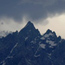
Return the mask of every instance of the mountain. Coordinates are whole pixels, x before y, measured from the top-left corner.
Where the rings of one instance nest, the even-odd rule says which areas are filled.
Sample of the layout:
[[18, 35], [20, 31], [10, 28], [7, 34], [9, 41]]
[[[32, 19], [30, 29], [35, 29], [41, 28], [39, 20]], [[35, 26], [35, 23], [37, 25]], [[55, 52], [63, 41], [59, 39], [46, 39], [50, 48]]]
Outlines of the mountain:
[[62, 36], [57, 37], [56, 33], [53, 31], [49, 29], [42, 35], [40, 34], [39, 30], [35, 28], [33, 23], [29, 21], [23, 29], [22, 29], [18, 32], [19, 31], [14, 32], [11, 34], [9, 34], [5, 37], [0, 38], [0, 65], [65, 65], [65, 40], [60, 37]]

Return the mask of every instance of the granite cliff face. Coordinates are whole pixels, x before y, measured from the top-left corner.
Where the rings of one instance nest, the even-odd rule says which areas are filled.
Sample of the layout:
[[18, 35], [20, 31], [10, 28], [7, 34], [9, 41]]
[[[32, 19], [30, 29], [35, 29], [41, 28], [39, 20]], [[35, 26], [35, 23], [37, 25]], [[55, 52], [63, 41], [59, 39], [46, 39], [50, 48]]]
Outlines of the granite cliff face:
[[21, 30], [20, 31], [19, 33], [18, 31], [11, 33], [13, 34], [8, 34], [6, 37], [0, 38], [0, 65], [65, 65], [65, 40], [63, 39], [61, 39], [60, 35], [58, 38], [55, 32], [52, 32], [49, 28], [42, 36], [40, 33], [34, 26], [32, 22], [31, 24], [30, 20], [25, 27]]

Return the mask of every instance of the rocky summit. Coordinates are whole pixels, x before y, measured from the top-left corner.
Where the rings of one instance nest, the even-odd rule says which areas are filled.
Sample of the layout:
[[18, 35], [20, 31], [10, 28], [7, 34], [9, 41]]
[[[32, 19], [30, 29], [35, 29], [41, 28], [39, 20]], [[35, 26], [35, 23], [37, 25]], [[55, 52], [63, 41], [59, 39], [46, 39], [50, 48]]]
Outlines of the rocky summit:
[[5, 37], [0, 38], [0, 65], [65, 65], [65, 40], [60, 37], [62, 36], [57, 36], [55, 32], [49, 29], [42, 35], [40, 34], [39, 30], [34, 27], [34, 24], [29, 21], [24, 28], [19, 31], [19, 32], [17, 31], [10, 34], [9, 34]]

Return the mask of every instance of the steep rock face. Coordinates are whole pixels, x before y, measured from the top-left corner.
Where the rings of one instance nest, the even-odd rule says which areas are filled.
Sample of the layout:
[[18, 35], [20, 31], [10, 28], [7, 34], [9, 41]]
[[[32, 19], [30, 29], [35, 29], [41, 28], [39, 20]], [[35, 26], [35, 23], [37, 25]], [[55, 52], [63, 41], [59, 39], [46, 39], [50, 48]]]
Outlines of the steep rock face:
[[4, 60], [5, 56], [6, 58], [10, 52], [10, 51], [17, 41], [17, 34], [19, 33], [15, 32], [13, 34], [9, 34], [9, 35], [0, 39], [0, 61]]
[[65, 65], [65, 40], [61, 40], [59, 45], [57, 45], [57, 46], [53, 53], [52, 54], [51, 58], [53, 62], [53, 65]]
[[31, 39], [32, 40], [36, 37], [41, 36], [38, 30], [39, 29], [35, 29], [34, 25], [29, 21], [25, 27], [19, 32], [19, 37], [24, 39], [25, 38], [26, 40], [27, 37]]
[[[17, 31], [11, 34], [7, 35], [7, 36], [0, 39], [0, 65], [61, 65], [63, 60], [64, 65], [65, 64], [64, 60], [64, 56], [65, 52], [64, 53], [65, 47], [64, 47], [65, 45], [64, 44], [65, 40], [61, 39], [60, 35], [58, 38], [55, 32], [53, 32], [49, 29], [47, 30], [45, 34], [41, 35], [39, 31], [34, 26], [32, 22], [31, 24], [30, 20], [25, 27], [19, 32], [17, 32]], [[62, 61], [59, 63], [58, 60], [60, 61], [61, 57], [61, 54], [62, 56]], [[58, 52], [59, 50], [59, 54]], [[62, 51], [62, 54], [61, 53]]]

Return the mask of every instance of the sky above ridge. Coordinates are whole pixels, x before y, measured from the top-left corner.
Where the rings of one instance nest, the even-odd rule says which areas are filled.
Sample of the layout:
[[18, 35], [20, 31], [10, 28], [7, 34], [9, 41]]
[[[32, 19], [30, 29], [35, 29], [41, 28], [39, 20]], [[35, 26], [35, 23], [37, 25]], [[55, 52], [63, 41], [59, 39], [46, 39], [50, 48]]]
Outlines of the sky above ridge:
[[0, 0], [0, 31], [4, 31], [2, 30], [9, 31], [14, 31], [18, 30], [18, 31], [24, 27], [28, 21], [30, 21], [34, 23], [35, 27], [39, 29], [42, 35], [47, 29], [50, 29], [56, 32], [58, 34], [56, 35], [61, 35], [63, 39], [64, 37], [65, 39], [65, 0]]

